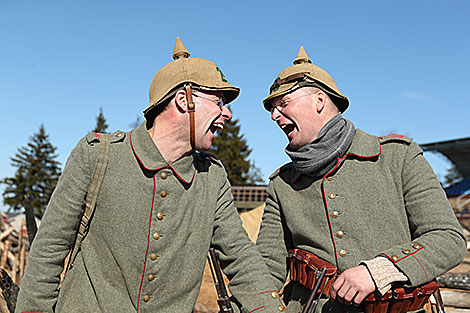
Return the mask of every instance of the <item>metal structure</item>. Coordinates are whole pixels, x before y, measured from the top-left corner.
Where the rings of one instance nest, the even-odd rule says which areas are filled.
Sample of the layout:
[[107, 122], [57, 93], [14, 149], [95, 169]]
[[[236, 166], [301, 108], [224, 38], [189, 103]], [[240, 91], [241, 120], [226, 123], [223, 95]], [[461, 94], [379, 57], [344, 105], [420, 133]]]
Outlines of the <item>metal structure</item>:
[[424, 144], [419, 146], [425, 151], [439, 152], [448, 158], [453, 163], [464, 179], [458, 183], [445, 189], [447, 196], [450, 197], [456, 196], [456, 208], [458, 212], [463, 212], [467, 210], [470, 205], [470, 137], [458, 139]]
[[250, 209], [257, 207], [265, 202], [267, 197], [267, 185], [255, 185], [251, 186], [247, 185], [248, 186], [232, 186], [232, 192], [234, 199], [235, 205], [239, 210]]

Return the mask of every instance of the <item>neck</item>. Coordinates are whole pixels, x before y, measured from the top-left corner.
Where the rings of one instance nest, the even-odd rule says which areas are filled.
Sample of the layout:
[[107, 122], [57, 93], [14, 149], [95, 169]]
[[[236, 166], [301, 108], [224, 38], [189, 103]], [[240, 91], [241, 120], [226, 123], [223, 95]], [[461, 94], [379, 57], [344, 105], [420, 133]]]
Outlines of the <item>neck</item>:
[[155, 144], [166, 161], [170, 164], [191, 153], [192, 149], [190, 145], [189, 138], [188, 123], [177, 119], [173, 119], [169, 117], [165, 117], [163, 111], [155, 120], [153, 126], [148, 131]]

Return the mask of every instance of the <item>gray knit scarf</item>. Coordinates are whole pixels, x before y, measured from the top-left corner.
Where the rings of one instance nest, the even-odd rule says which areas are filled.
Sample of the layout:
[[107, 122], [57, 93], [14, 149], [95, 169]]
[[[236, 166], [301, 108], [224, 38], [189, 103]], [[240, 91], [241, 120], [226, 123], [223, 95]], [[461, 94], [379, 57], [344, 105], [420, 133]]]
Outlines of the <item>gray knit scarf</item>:
[[317, 178], [322, 177], [332, 169], [336, 164], [338, 158], [344, 156], [351, 144], [355, 135], [355, 128], [352, 122], [344, 118], [339, 113], [333, 117], [323, 126], [315, 140], [308, 144], [296, 150], [291, 149], [288, 144], [285, 150], [287, 155], [290, 157], [296, 170], [303, 174]]

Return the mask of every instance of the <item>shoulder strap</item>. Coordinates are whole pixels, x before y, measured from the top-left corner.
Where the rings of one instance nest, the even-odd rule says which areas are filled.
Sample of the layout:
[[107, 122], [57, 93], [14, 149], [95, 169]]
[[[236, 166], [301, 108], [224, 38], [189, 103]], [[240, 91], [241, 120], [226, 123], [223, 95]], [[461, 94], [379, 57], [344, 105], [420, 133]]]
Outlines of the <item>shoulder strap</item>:
[[65, 275], [71, 267], [81, 245], [81, 243], [87, 234], [92, 216], [95, 209], [96, 203], [103, 180], [109, 159], [110, 142], [110, 138], [109, 134], [100, 134], [100, 148], [98, 160], [92, 175], [86, 198], [85, 208], [83, 213], [72, 249], [69, 255], [69, 259], [63, 277], [65, 277]]

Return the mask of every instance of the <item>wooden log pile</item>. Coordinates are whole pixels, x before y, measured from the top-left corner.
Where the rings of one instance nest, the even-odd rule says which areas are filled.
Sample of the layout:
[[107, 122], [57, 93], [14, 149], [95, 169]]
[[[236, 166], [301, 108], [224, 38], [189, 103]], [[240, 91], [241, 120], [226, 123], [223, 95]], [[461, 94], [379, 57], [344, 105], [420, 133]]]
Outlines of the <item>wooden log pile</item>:
[[15, 307], [18, 290], [26, 267], [29, 249], [29, 242], [24, 220], [21, 220], [19, 230], [15, 229], [9, 222], [5, 214], [2, 213], [0, 217], [0, 291], [0, 313], [6, 313], [13, 312]]
[[0, 222], [0, 266], [11, 278], [15, 284], [20, 285], [26, 266], [29, 248], [29, 243], [25, 226], [23, 219], [21, 222], [20, 230], [15, 230], [12, 225], [9, 224], [4, 214], [1, 215]]

